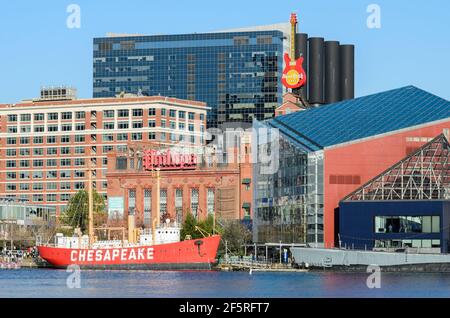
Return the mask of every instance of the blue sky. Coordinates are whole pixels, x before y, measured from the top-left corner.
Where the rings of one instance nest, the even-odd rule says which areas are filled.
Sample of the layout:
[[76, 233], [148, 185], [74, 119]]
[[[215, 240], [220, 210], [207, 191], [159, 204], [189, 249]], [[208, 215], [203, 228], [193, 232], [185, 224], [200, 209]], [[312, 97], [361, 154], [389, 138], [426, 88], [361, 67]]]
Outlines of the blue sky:
[[[407, 85], [414, 85], [450, 100], [450, 39], [450, 0], [430, 0], [425, 2], [416, 0], [311, 0], [307, 1], [279, 0], [228, 0], [224, 1], [202, 0], [129, 0], [125, 1], [107, 0], [16, 0], [2, 2], [0, 13], [0, 103], [7, 103], [38, 96], [40, 86], [65, 84], [78, 87], [79, 97], [92, 97], [92, 37], [106, 36], [106, 32], [150, 34], [166, 34], [202, 32], [231, 28], [278, 23], [288, 21], [291, 10], [298, 13], [300, 20], [299, 29], [309, 34], [356, 45], [356, 95], [361, 96]], [[73, 2], [81, 7], [81, 29], [70, 29], [65, 25], [68, 14], [65, 9]], [[381, 7], [381, 29], [369, 29], [365, 23], [369, 14], [365, 10], [373, 2]]]

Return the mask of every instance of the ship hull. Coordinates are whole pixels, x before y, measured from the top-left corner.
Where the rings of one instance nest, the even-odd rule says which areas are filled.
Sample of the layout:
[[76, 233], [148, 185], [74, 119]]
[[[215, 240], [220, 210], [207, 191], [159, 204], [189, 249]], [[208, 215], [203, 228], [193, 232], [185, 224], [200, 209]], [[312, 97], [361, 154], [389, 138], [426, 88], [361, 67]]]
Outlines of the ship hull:
[[90, 269], [113, 269], [136, 270], [209, 270], [216, 262], [216, 256], [220, 240], [220, 236], [212, 236], [206, 238], [159, 245], [118, 248], [80, 249], [38, 246], [39, 255], [53, 267], [58, 268], [66, 268], [71, 265], [77, 265], [81, 268]]

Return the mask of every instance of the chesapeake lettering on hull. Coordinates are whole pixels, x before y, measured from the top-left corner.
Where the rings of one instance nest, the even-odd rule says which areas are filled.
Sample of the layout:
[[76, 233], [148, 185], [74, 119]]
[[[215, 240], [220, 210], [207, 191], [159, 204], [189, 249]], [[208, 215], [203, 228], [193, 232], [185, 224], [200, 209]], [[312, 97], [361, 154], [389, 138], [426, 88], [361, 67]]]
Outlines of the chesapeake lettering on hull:
[[153, 260], [153, 251], [154, 251], [152, 247], [146, 247], [142, 248], [134, 248], [100, 249], [89, 249], [71, 250], [71, 262], [94, 262], [127, 261], [144, 261]]
[[195, 169], [197, 165], [197, 156], [194, 154], [181, 154], [171, 153], [169, 149], [164, 153], [163, 153], [153, 149], [149, 150], [145, 150], [143, 156], [143, 165], [144, 169], [148, 170], [152, 170], [158, 168], [161, 170], [178, 170]]

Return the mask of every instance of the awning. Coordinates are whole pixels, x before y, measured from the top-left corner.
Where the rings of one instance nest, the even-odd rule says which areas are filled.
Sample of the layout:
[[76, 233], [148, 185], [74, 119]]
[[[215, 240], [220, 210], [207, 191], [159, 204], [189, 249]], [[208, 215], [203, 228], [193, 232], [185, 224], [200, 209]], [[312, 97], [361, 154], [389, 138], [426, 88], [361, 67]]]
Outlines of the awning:
[[251, 183], [251, 179], [249, 178], [243, 178], [242, 180], [242, 184], [250, 184]]
[[251, 203], [245, 202], [242, 204], [242, 208], [246, 209], [250, 209], [251, 207]]

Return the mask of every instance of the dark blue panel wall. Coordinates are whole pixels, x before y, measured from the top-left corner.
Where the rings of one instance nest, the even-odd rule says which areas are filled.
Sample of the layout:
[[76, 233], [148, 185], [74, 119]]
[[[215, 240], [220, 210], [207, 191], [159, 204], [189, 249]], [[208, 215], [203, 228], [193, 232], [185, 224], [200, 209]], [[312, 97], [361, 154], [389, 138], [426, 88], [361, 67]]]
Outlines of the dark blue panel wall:
[[[356, 249], [372, 249], [374, 245], [374, 240], [381, 239], [387, 240], [394, 239], [440, 239], [442, 252], [447, 252], [450, 233], [449, 227], [450, 217], [450, 201], [355, 201], [353, 202], [341, 202], [339, 208], [339, 228], [335, 230], [339, 233], [342, 246], [353, 247]], [[403, 216], [416, 216], [439, 215], [441, 218], [441, 233], [375, 233], [374, 228], [375, 216]]]

